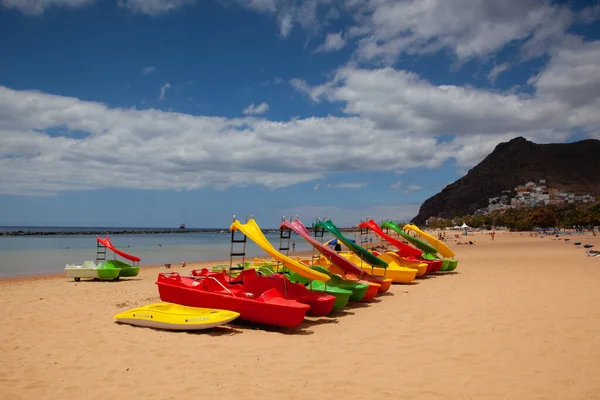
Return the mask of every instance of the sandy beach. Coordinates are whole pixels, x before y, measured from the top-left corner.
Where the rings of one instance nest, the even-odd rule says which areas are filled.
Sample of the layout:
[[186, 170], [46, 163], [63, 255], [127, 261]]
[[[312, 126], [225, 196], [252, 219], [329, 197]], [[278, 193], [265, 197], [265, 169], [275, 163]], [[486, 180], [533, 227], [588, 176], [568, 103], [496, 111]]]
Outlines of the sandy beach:
[[[115, 323], [112, 315], [130, 308], [159, 301], [155, 280], [160, 267], [144, 267], [138, 277], [114, 282], [72, 281], [62, 275], [33, 278], [7, 279], [0, 281], [0, 303], [5, 307], [0, 314], [0, 398], [4, 400], [21, 399], [304, 399], [378, 399], [600, 399], [600, 340], [596, 337], [600, 329], [600, 258], [591, 258], [572, 242], [592, 243], [600, 250], [600, 238], [587, 235], [572, 235], [569, 243], [549, 236], [541, 238], [526, 234], [497, 232], [494, 242], [487, 234], [468, 236], [476, 245], [458, 245], [448, 242], [460, 260], [457, 272], [426, 277], [408, 285], [394, 285], [389, 292], [368, 304], [354, 303], [341, 312], [320, 318], [307, 318], [299, 330], [260, 329], [240, 322], [198, 333], [160, 331]], [[202, 264], [189, 263], [186, 268], [173, 267], [184, 275]]]

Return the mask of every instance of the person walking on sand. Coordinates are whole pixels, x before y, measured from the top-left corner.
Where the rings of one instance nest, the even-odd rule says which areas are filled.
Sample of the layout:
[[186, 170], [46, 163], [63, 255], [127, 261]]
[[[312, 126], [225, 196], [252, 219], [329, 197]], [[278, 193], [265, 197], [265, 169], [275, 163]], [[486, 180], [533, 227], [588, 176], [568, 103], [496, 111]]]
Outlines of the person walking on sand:
[[494, 240], [495, 235], [495, 231], [493, 231], [490, 233], [492, 241]]
[[295, 245], [296, 245], [295, 241], [292, 241], [292, 251], [295, 252]]

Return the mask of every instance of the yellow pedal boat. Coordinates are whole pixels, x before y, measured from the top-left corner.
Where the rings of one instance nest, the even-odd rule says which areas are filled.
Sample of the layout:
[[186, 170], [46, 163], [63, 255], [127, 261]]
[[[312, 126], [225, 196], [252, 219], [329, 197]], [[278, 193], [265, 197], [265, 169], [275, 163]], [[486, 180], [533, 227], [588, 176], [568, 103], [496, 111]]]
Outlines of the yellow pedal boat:
[[197, 330], [213, 328], [230, 322], [238, 318], [240, 314], [236, 312], [225, 310], [205, 308], [191, 307], [170, 303], [163, 302], [151, 304], [129, 310], [115, 315], [114, 318], [119, 322], [139, 326], [170, 330]]
[[417, 270], [417, 278], [423, 275], [427, 272], [428, 266], [426, 263], [422, 263], [418, 261], [411, 261], [404, 258], [394, 252], [386, 252], [377, 256], [381, 259], [390, 264], [391, 260], [394, 260], [399, 266], [403, 267]]
[[372, 275], [380, 277], [389, 278], [395, 283], [411, 283], [416, 277], [419, 270], [416, 269], [404, 267], [398, 264], [395, 260], [390, 257], [384, 257], [378, 256], [388, 264], [388, 269], [373, 267], [360, 259], [357, 255], [352, 252], [340, 252], [339, 254], [349, 260], [362, 269]]

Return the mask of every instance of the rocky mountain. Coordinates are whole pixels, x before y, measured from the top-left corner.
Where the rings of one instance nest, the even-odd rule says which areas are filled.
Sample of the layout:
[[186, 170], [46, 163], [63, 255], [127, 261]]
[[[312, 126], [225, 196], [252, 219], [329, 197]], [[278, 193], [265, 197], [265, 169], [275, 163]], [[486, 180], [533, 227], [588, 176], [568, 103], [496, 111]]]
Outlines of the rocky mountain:
[[453, 183], [446, 186], [441, 192], [426, 200], [421, 206], [418, 214], [411, 222], [422, 225], [430, 216], [450, 218], [472, 214], [478, 209], [488, 207], [488, 198], [500, 196], [503, 190], [511, 190], [530, 181], [536, 182], [545, 178], [547, 187], [566, 190], [580, 194], [600, 195], [600, 140], [590, 139], [572, 143], [556, 144], [537, 144], [520, 137], [518, 137], [507, 142], [499, 144], [484, 160], [474, 167], [463, 177]]

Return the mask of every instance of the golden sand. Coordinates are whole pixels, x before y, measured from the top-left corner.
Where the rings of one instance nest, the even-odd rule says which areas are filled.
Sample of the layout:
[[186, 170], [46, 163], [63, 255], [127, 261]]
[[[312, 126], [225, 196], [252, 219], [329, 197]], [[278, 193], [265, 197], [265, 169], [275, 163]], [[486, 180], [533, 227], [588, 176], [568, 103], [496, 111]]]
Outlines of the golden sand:
[[[143, 268], [138, 277], [115, 282], [73, 281], [62, 276], [0, 280], [0, 399], [195, 399], [384, 399], [600, 399], [600, 258], [590, 258], [572, 242], [592, 243], [600, 250], [600, 239], [582, 235], [572, 236], [570, 243], [550, 237], [536, 238], [523, 234], [498, 232], [493, 243], [488, 235], [468, 236], [477, 244], [462, 246], [449, 242], [460, 261], [456, 273], [429, 276], [410, 285], [395, 285], [371, 304], [354, 304], [330, 317], [308, 318], [299, 330], [259, 329], [239, 322], [215, 329], [193, 333], [161, 331], [115, 323], [112, 315], [129, 308], [159, 301], [155, 280], [160, 267]], [[188, 263], [187, 268], [171, 268], [184, 274], [202, 265]]]

